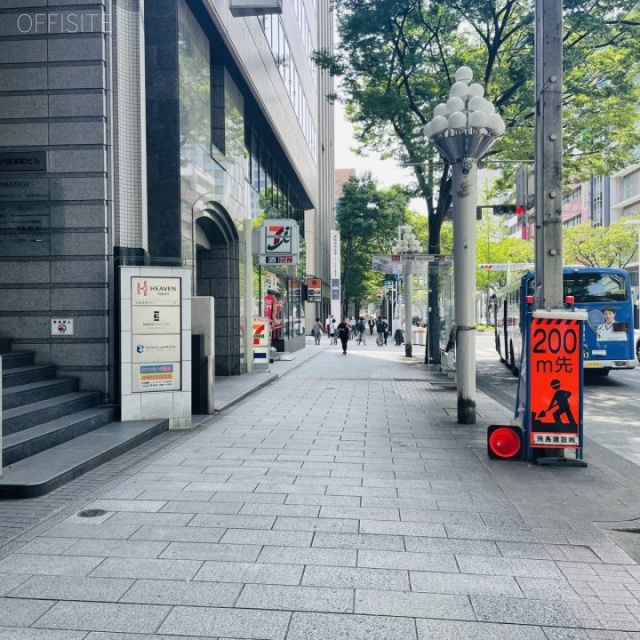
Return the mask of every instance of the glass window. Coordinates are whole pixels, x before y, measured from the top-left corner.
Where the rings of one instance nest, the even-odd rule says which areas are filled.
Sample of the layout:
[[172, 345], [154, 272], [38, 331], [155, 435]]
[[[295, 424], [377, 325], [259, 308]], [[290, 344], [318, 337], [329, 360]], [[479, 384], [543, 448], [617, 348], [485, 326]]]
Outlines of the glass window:
[[626, 280], [624, 276], [618, 274], [596, 273], [584, 274], [577, 273], [573, 274], [564, 274], [564, 294], [574, 296], [576, 304], [591, 302], [597, 302], [601, 303], [628, 300], [629, 293]]

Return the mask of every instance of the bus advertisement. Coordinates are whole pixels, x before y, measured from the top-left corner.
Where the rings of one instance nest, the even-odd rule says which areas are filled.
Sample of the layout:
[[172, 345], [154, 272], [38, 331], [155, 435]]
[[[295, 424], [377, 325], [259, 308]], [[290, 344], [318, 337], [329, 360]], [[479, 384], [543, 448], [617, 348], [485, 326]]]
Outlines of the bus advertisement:
[[[584, 311], [588, 314], [583, 333], [583, 368], [585, 372], [597, 375], [607, 375], [613, 369], [634, 369], [636, 365], [635, 355], [632, 291], [628, 273], [625, 269], [580, 267], [564, 267], [563, 272], [563, 297], [573, 296], [573, 309]], [[525, 326], [526, 297], [535, 295], [535, 277], [533, 273], [527, 273], [497, 292], [493, 307], [496, 349], [502, 362], [517, 376], [519, 370], [522, 344], [522, 332]]]

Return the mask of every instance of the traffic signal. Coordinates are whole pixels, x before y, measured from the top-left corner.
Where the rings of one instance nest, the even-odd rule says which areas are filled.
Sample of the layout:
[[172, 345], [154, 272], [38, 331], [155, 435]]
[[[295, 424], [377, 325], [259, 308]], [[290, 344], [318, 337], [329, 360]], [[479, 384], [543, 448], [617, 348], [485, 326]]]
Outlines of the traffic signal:
[[493, 211], [494, 215], [512, 215], [516, 214], [516, 210], [517, 208], [515, 204], [502, 204], [493, 206]]

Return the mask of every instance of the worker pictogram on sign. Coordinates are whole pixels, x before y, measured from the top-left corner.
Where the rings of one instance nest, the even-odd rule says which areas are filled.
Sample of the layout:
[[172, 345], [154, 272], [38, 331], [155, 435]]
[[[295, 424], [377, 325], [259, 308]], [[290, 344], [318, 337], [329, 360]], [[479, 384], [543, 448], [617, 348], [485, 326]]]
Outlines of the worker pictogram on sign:
[[528, 353], [530, 361], [530, 447], [579, 447], [579, 430], [582, 423], [581, 382], [581, 325], [579, 321], [554, 318], [539, 318], [533, 317], [531, 321]]

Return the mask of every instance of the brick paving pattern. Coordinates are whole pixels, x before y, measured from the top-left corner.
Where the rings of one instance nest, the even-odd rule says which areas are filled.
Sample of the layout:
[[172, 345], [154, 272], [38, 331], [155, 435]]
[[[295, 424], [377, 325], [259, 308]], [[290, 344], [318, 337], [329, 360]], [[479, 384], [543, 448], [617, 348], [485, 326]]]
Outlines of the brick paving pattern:
[[[346, 358], [335, 346], [307, 347], [303, 360], [285, 375], [188, 433], [169, 433], [42, 499], [0, 504], [3, 535], [12, 540], [0, 548], [0, 640], [147, 640], [153, 638], [288, 640], [582, 640], [640, 639], [640, 568], [597, 523], [628, 521], [640, 513], [640, 497], [635, 490], [606, 475], [597, 465], [576, 469], [489, 460], [486, 455], [486, 426], [509, 417], [507, 410], [479, 393], [477, 426], [456, 424], [456, 386], [398, 348], [350, 345]], [[105, 515], [90, 519], [77, 517], [78, 510], [103, 508]]]

